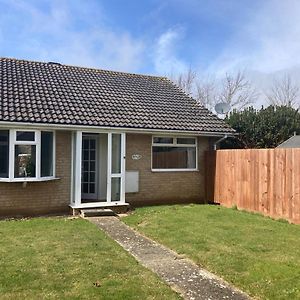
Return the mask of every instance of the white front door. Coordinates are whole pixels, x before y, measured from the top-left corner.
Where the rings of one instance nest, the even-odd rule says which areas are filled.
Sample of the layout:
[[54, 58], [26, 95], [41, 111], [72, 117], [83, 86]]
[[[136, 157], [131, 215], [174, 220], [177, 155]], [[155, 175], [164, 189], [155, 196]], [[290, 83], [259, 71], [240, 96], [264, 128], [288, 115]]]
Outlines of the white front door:
[[82, 165], [81, 190], [81, 194], [82, 194], [81, 198], [84, 200], [93, 199], [93, 200], [97, 199], [98, 189], [98, 135], [83, 135], [82, 140]]

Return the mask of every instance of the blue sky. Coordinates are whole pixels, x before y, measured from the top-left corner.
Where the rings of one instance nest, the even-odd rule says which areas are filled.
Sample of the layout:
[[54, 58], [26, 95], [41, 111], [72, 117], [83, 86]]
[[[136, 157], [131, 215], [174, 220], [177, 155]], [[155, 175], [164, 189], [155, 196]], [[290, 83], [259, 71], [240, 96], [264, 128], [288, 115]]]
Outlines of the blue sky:
[[42, 61], [55, 61], [67, 64], [151, 74], [165, 75], [182, 72], [191, 66], [200, 73], [219, 75], [238, 69], [245, 69], [259, 77], [263, 74], [274, 74], [288, 70], [298, 70], [300, 63], [300, 0], [214, 0], [210, 1], [194, 0], [139, 0], [118, 1], [84, 0], [55, 1], [39, 0], [0, 0], [0, 56], [20, 58]]

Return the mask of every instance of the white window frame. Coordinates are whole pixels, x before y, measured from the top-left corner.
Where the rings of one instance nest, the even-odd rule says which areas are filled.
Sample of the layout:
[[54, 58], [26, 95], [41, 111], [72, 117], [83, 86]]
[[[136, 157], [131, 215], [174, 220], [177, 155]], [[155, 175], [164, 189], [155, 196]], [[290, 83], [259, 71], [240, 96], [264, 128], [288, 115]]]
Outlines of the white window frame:
[[[194, 171], [198, 171], [198, 141], [197, 137], [191, 136], [172, 136], [154, 135], [153, 137], [152, 135], [151, 155], [151, 171], [154, 172], [183, 172]], [[196, 167], [194, 168], [171, 168], [165, 169], [157, 168], [153, 168], [153, 149], [154, 145], [156, 147], [184, 147], [182, 148], [191, 147], [195, 147], [196, 149]], [[178, 138], [185, 138], [194, 139], [195, 143], [193, 144], [178, 144], [177, 141]], [[171, 138], [173, 139], [173, 143], [155, 143], [154, 140], [156, 138]]]
[[[5, 130], [9, 130], [9, 170], [9, 174], [8, 178], [0, 178], [0, 182], [26, 182], [47, 181], [57, 179], [55, 176], [56, 172], [55, 168], [56, 162], [56, 135], [54, 130], [35, 130], [23, 128], [16, 129], [2, 129]], [[36, 145], [36, 164], [35, 177], [21, 177], [15, 178], [15, 145]], [[41, 132], [53, 132], [53, 174], [52, 176], [41, 177]], [[35, 132], [35, 137], [34, 141], [17, 141], [17, 132]]]

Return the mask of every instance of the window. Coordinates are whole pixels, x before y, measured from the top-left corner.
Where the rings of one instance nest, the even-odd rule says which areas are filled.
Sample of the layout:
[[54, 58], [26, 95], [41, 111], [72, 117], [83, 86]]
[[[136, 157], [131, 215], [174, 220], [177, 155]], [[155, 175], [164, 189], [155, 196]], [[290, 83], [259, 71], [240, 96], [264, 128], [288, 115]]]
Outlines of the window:
[[152, 150], [152, 170], [164, 171], [169, 170], [178, 170], [176, 171], [185, 170], [197, 170], [197, 142], [196, 138], [184, 137], [153, 137]]
[[154, 143], [163, 144], [161, 143], [166, 144], [173, 144], [173, 138], [167, 137], [154, 137], [153, 140]]
[[8, 178], [9, 176], [9, 131], [7, 130], [0, 130], [0, 177], [4, 178]]
[[23, 130], [0, 130], [0, 180], [9, 181], [22, 181], [26, 180], [39, 181], [54, 177], [54, 157], [55, 153], [54, 148], [55, 141], [54, 138], [54, 133], [51, 131]]
[[14, 178], [36, 177], [36, 135], [34, 131], [15, 131], [14, 142]]
[[16, 134], [16, 140], [19, 141], [35, 141], [35, 132], [29, 131], [17, 131]]
[[43, 131], [41, 133], [41, 177], [44, 177], [53, 176], [53, 156], [54, 152], [53, 141], [53, 132], [49, 132]]
[[36, 145], [15, 145], [15, 157], [14, 162], [15, 170], [14, 177], [17, 178], [32, 177], [36, 177]]

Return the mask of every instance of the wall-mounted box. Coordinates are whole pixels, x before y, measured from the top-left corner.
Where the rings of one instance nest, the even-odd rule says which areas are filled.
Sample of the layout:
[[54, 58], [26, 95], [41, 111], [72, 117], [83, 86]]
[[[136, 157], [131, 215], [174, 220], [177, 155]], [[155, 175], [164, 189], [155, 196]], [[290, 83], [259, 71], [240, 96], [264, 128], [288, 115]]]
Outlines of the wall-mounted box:
[[126, 171], [125, 188], [125, 192], [128, 193], [134, 193], [139, 192], [139, 171]]

